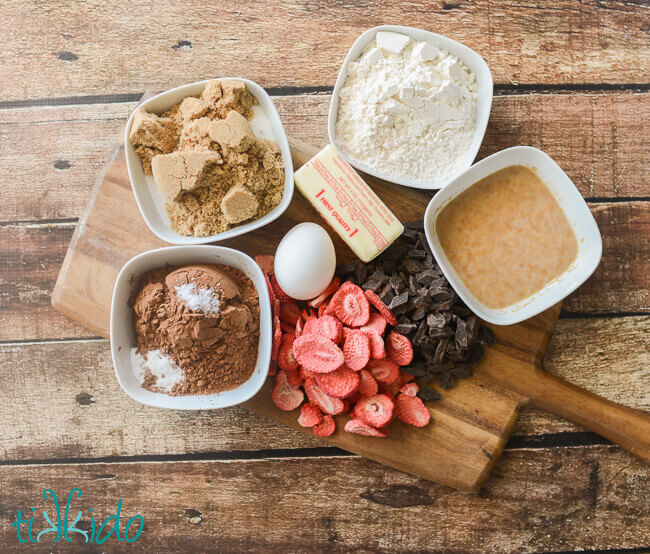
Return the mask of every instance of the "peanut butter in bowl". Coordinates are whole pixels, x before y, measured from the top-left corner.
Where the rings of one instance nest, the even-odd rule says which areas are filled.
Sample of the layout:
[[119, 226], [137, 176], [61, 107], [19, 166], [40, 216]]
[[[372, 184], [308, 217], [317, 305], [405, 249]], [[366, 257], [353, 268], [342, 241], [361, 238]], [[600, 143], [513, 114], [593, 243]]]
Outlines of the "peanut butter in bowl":
[[436, 221], [436, 231], [445, 254], [463, 282], [476, 298], [489, 308], [505, 308], [533, 295], [562, 274], [577, 257], [578, 243], [567, 217], [555, 198], [533, 169], [515, 164], [491, 174], [464, 191], [443, 208]]
[[571, 180], [547, 154], [533, 147], [519, 146], [501, 151], [472, 166], [431, 199], [425, 214], [424, 225], [428, 243], [440, 267], [454, 289], [472, 311], [485, 321], [500, 325], [511, 325], [532, 317], [558, 303], [586, 280], [598, 265], [602, 252], [602, 242], [598, 228], [588, 206]]

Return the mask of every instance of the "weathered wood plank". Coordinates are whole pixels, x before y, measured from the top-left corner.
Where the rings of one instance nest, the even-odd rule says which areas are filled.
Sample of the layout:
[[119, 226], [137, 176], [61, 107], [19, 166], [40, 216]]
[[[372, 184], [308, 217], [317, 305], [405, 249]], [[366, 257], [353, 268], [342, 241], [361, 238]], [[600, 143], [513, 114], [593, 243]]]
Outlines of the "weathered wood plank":
[[[601, 94], [528, 94], [495, 97], [492, 116], [479, 158], [513, 145], [530, 144], [545, 150], [565, 169], [585, 197], [647, 197], [650, 177], [650, 153], [646, 147], [643, 123], [650, 118], [650, 94], [623, 93]], [[119, 103], [76, 106], [0, 110], [0, 171], [8, 176], [13, 194], [7, 197], [0, 207], [0, 221], [18, 221], [78, 217], [85, 204], [91, 187], [112, 145], [120, 138], [123, 127], [135, 103]], [[324, 145], [326, 141], [326, 125], [330, 95], [274, 97], [289, 135], [315, 145]]]
[[[198, 453], [231, 450], [250, 450], [320, 446], [324, 444], [239, 408], [207, 412], [185, 413], [148, 408], [134, 402], [123, 393], [114, 375], [107, 341], [88, 341], [1, 345], [0, 350], [0, 377], [4, 383], [0, 391], [0, 421], [14, 422], [0, 436], [0, 459], [7, 460]], [[638, 408], [650, 411], [650, 348], [646, 340], [650, 327], [650, 316], [640, 317], [579, 319], [560, 320], [545, 361], [549, 371], [606, 398]], [[579, 430], [574, 426], [537, 410], [524, 410], [515, 434], [519, 436]], [[48, 410], [42, 410], [44, 398], [48, 399]]]
[[138, 92], [153, 88], [162, 90], [211, 76], [242, 75], [257, 81], [264, 86], [331, 86], [348, 49], [365, 29], [388, 22], [420, 27], [457, 39], [484, 55], [498, 83], [648, 83], [650, 74], [647, 62], [647, 10], [635, 2], [561, 0], [550, 6], [531, 1], [490, 2], [486, 0], [468, 3], [406, 1], [386, 3], [378, 11], [373, 3], [287, 2], [238, 1], [236, 7], [226, 2], [202, 3], [198, 9], [188, 9], [187, 3], [177, 0], [159, 5], [156, 10], [145, 10], [135, 2], [88, 3], [83, 1], [34, 3], [5, 0], [2, 7], [3, 62], [0, 66], [0, 95], [4, 100]]
[[[5, 546], [17, 545], [15, 529], [10, 527], [19, 509], [25, 514], [36, 508], [34, 530], [46, 528], [41, 511], [53, 513], [52, 501], [45, 502], [40, 495], [48, 487], [64, 498], [73, 487], [81, 487], [83, 496], [72, 503], [72, 515], [81, 510], [80, 528], [90, 529], [89, 507], [99, 522], [115, 511], [119, 497], [122, 501], [121, 532], [130, 516], [142, 514], [145, 531], [134, 544], [120, 543], [113, 536], [102, 546], [112, 551], [156, 551], [283, 552], [510, 551], [527, 552], [645, 547], [650, 541], [650, 498], [649, 467], [613, 447], [526, 450], [505, 453], [479, 496], [468, 495], [356, 458], [287, 459], [210, 462], [20, 466], [0, 466], [0, 488], [3, 492], [0, 539]], [[52, 535], [44, 535], [34, 551], [52, 551]], [[78, 540], [74, 546], [61, 541], [56, 547], [79, 552], [88, 547]]]
[[[0, 340], [9, 341], [93, 336], [87, 329], [72, 323], [50, 307], [50, 296], [73, 231], [73, 224], [52, 225], [0, 225], [0, 255], [5, 265], [0, 278]], [[647, 238], [650, 234], [650, 202], [633, 202], [632, 203], [594, 204], [592, 207], [604, 239], [604, 253], [600, 266], [588, 282], [567, 299], [563, 307], [570, 312], [599, 313], [641, 312], [650, 310], [650, 244]]]

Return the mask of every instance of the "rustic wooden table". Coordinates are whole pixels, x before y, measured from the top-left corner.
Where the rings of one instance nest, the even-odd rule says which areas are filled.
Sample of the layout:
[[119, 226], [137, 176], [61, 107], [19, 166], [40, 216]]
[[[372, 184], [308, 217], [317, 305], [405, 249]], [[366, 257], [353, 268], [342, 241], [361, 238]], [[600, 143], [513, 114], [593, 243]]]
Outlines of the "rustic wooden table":
[[[530, 144], [545, 150], [561, 164], [587, 199], [604, 237], [604, 258], [593, 277], [567, 300], [546, 360], [547, 369], [610, 399], [646, 410], [650, 409], [650, 145], [648, 140], [650, 61], [648, 5], [627, 1], [381, 2], [165, 2], [138, 6], [130, 2], [40, 2], [0, 1], [0, 171], [4, 174], [0, 206], [0, 550], [19, 547], [14, 523], [18, 511], [37, 507], [33, 529], [44, 529], [42, 491], [53, 488], [63, 505], [70, 488], [83, 489], [81, 529], [90, 529], [89, 507], [102, 519], [115, 511], [119, 497], [123, 500], [121, 526], [136, 512], [146, 521], [141, 537], [130, 546], [113, 538], [96, 549], [158, 551], [305, 551], [309, 550], [422, 551], [571, 551], [585, 549], [643, 551], [650, 546], [650, 468], [597, 436], [536, 410], [525, 410], [506, 451], [479, 496], [472, 496], [421, 480], [329, 447], [240, 409], [198, 413], [177, 413], [146, 408], [128, 399], [115, 380], [107, 342], [65, 319], [50, 307], [51, 290], [76, 223], [100, 167], [144, 89], [161, 90], [211, 76], [240, 75], [256, 80], [271, 92], [290, 135], [321, 145], [326, 142], [326, 116], [331, 88], [345, 52], [363, 29], [387, 22], [412, 25], [453, 37], [483, 54], [496, 80], [493, 113], [479, 158], [511, 145]], [[32, 547], [69, 549], [64, 540], [53, 546], [51, 535]]]

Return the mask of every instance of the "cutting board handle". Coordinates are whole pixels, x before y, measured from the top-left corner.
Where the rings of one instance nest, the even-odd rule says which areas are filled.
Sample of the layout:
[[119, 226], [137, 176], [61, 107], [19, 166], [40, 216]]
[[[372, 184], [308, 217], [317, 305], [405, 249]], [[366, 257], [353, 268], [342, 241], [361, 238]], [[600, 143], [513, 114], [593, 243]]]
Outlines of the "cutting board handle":
[[650, 414], [614, 403], [567, 382], [540, 368], [533, 371], [526, 371], [519, 374], [517, 383], [510, 383], [516, 390], [530, 398], [530, 404], [571, 421], [597, 433], [627, 450], [647, 463], [650, 463]]

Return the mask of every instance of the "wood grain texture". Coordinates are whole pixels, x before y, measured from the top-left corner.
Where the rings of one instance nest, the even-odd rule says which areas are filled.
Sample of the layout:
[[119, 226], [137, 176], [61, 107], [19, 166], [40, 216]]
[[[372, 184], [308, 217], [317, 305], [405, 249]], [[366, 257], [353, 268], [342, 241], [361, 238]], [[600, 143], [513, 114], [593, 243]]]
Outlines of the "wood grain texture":
[[[73, 232], [74, 223], [59, 224], [0, 225], [0, 255], [6, 264], [0, 278], [0, 340], [6, 341], [84, 337], [97, 336], [95, 332], [73, 323], [51, 307], [50, 300], [55, 281]], [[572, 312], [589, 313], [616, 313], [648, 311], [650, 246], [646, 238], [650, 221], [650, 204], [642, 202], [616, 204], [592, 205], [604, 240], [603, 260], [593, 277], [566, 300], [563, 308]], [[106, 294], [110, 296], [113, 284], [108, 282]]]
[[[122, 498], [122, 529], [129, 517], [140, 512], [146, 525], [138, 541], [130, 545], [109, 539], [101, 548], [117, 552], [185, 552], [189, 551], [248, 552], [354, 552], [446, 552], [507, 551], [528, 552], [645, 547], [650, 540], [650, 469], [614, 447], [599, 446], [585, 448], [528, 450], [506, 453], [480, 496], [471, 496], [355, 458], [288, 459], [211, 462], [13, 466], [0, 466], [0, 488], [8, 493], [0, 513], [0, 542], [10, 546], [16, 544], [15, 530], [10, 527], [19, 509], [38, 508], [35, 528], [44, 529], [42, 509], [52, 512], [52, 505], [39, 497], [45, 488], [53, 488], [61, 498], [73, 487], [81, 487], [84, 495], [72, 505], [83, 512], [81, 527], [89, 525], [88, 507], [100, 521], [115, 511], [118, 498]], [[30, 551], [52, 551], [51, 538], [44, 536], [40, 545], [30, 545]], [[86, 551], [87, 546], [77, 542], [76, 546], [59, 543], [61, 551]]]
[[[0, 345], [0, 377], [4, 384], [0, 391], [0, 421], [14, 422], [0, 436], [0, 459], [10, 461], [83, 457], [192, 454], [236, 450], [257, 450], [314, 447], [323, 443], [241, 408], [190, 413], [154, 409], [134, 402], [125, 395], [115, 380], [108, 342], [101, 340]], [[544, 363], [549, 371], [597, 394], [642, 410], [650, 411], [650, 346], [647, 340], [650, 316], [617, 318], [561, 319], [553, 336]], [[568, 422], [535, 409], [524, 409], [513, 434], [529, 436], [582, 430]], [[43, 398], [48, 398], [48, 410], [43, 410]]]
[[365, 29], [388, 22], [413, 26], [443, 34], [464, 43], [484, 56], [498, 83], [649, 83], [650, 72], [644, 52], [647, 47], [648, 17], [643, 5], [634, 2], [558, 0], [548, 10], [543, 3], [530, 1], [472, 2], [407, 1], [384, 3], [379, 10], [374, 3], [333, 3], [320, 0], [304, 0], [288, 3], [277, 0], [261, 3], [249, 0], [237, 2], [187, 2], [176, 0], [159, 5], [156, 10], [143, 9], [137, 2], [40, 2], [4, 0], [2, 7], [3, 62], [0, 66], [0, 94], [4, 100], [141, 92], [151, 88], [161, 90], [213, 76], [239, 75], [255, 80], [263, 86], [333, 86], [338, 69], [352, 43]]
[[[650, 93], [604, 93], [600, 94], [527, 94], [494, 97], [491, 119], [479, 158], [514, 145], [527, 144], [543, 149], [558, 162], [574, 181], [584, 196], [594, 198], [649, 197], [650, 153], [645, 143], [644, 122], [650, 118]], [[0, 171], [11, 177], [12, 194], [0, 205], [0, 221], [27, 221], [79, 217], [93, 182], [113, 144], [119, 139], [128, 116], [135, 106], [135, 102], [127, 103], [25, 108], [0, 110]], [[289, 135], [318, 146], [325, 145], [329, 95], [301, 96], [275, 96], [274, 100]]]

